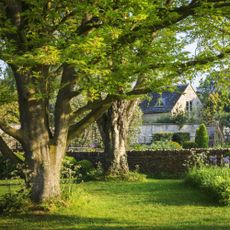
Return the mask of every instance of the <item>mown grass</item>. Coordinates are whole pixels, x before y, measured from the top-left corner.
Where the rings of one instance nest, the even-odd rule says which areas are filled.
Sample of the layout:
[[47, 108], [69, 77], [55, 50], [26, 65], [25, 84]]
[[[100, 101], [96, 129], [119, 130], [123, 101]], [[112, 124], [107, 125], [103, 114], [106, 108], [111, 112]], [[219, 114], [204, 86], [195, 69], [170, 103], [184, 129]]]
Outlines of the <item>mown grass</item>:
[[[211, 199], [204, 194], [193, 188], [185, 185], [182, 180], [156, 180], [152, 179], [145, 182], [140, 182], [131, 183], [125, 182], [91, 182], [74, 185], [73, 204], [67, 208], [64, 207], [54, 212], [47, 214], [38, 213], [34, 214], [6, 216], [0, 216], [0, 229], [23, 229], [56, 230], [60, 229], [65, 230], [75, 229], [112, 230], [124, 229], [157, 230], [179, 230], [183, 229], [190, 230], [209, 230], [207, 229], [217, 230], [230, 229], [230, 207], [218, 207]], [[5, 192], [5, 187], [0, 185], [1, 195]]]

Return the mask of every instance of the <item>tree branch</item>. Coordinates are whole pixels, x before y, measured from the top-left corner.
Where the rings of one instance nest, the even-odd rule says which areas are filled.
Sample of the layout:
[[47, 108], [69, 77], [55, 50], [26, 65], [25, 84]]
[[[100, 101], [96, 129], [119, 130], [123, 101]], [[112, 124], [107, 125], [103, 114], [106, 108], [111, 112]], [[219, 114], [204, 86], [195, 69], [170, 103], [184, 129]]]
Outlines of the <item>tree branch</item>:
[[[159, 23], [153, 26], [148, 26], [146, 27], [144, 23], [139, 26], [134, 28], [131, 33], [125, 34], [118, 39], [118, 44], [126, 44], [135, 41], [135, 39], [140, 37], [139, 31], [143, 29], [149, 30], [149, 32], [155, 33], [160, 30], [164, 29], [173, 25], [187, 18], [196, 14], [196, 9], [197, 9], [202, 6], [202, 1], [196, 0], [192, 0], [188, 5], [184, 5], [180, 7], [169, 10], [168, 10], [164, 8], [159, 9], [158, 15], [161, 19]], [[230, 3], [223, 1], [215, 0], [208, 0], [207, 3], [208, 5], [205, 7], [211, 7], [214, 9], [220, 8], [224, 8], [228, 6], [230, 6]], [[170, 17], [170, 14], [174, 15], [172, 16], [174, 17]], [[142, 35], [145, 36], [146, 32]], [[174, 16], [176, 12], [177, 16]]]
[[119, 96], [111, 95], [105, 99], [105, 100], [100, 103], [97, 104], [93, 110], [80, 121], [70, 126], [68, 135], [68, 139], [69, 141], [74, 138], [75, 138], [81, 134], [83, 130], [89, 126], [92, 123], [101, 117], [105, 111], [109, 110], [108, 109], [111, 105], [111, 103], [119, 98]]
[[71, 99], [80, 95], [83, 91], [83, 89], [77, 89], [79, 90], [72, 91], [68, 93], [67, 98]]
[[102, 24], [102, 23], [99, 18], [100, 17], [93, 16], [86, 14], [84, 18], [83, 17], [81, 25], [77, 28], [77, 30], [76, 31], [78, 35], [81, 35], [86, 34], [91, 30], [95, 28], [99, 28]]
[[218, 60], [228, 57], [226, 56], [230, 54], [230, 49], [228, 50], [226, 50], [226, 51], [219, 54], [215, 56], [206, 57], [204, 58], [197, 58], [196, 60], [192, 60], [184, 63], [181, 63], [177, 66], [180, 68], [179, 72], [184, 69], [188, 67], [192, 67], [196, 65], [204, 65]]
[[51, 32], [55, 32], [58, 28], [58, 27], [64, 23], [69, 19], [75, 15], [76, 11], [77, 10], [74, 10], [64, 16], [59, 22], [59, 23], [55, 25], [50, 29], [53, 29], [49, 31]]
[[89, 102], [84, 106], [73, 112], [70, 119], [71, 122], [69, 123], [73, 123], [76, 118], [77, 117], [81, 116], [84, 112], [86, 112], [90, 110], [95, 110], [102, 106], [103, 106], [112, 102], [116, 100], [121, 98], [121, 96], [117, 95], [111, 95], [107, 96], [104, 100], [99, 99], [101, 100], [97, 100], [95, 101]]
[[55, 105], [54, 122], [54, 128], [55, 126], [54, 134], [54, 138], [53, 140], [55, 144], [58, 140], [60, 136], [61, 133], [62, 135], [67, 132], [69, 124], [69, 120], [70, 116], [71, 108], [70, 104], [71, 98], [70, 96], [74, 89], [75, 84], [77, 79], [75, 70], [73, 66], [66, 64], [63, 65], [63, 70], [62, 77], [60, 85], [60, 89], [59, 89]]
[[17, 156], [13, 153], [13, 152], [8, 146], [1, 136], [0, 137], [0, 151], [2, 154], [4, 158], [8, 159], [12, 162], [16, 164], [18, 163], [22, 163], [23, 161]]
[[0, 129], [10, 136], [14, 138], [20, 142], [21, 143], [23, 142], [23, 138], [22, 131], [21, 129], [17, 129], [13, 128], [10, 126], [2, 122], [0, 122]]

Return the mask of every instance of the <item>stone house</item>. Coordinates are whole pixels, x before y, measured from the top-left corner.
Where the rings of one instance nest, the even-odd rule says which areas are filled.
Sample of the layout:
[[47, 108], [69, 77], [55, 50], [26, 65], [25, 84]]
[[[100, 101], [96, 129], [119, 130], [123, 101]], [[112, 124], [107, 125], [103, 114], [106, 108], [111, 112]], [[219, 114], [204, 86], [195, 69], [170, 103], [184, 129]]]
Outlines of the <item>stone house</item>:
[[178, 85], [175, 91], [171, 92], [170, 91], [166, 91], [160, 94], [156, 93], [150, 93], [150, 100], [146, 100], [141, 103], [140, 106], [142, 110], [143, 114], [143, 124], [151, 124], [156, 122], [160, 122], [164, 123], [165, 120], [169, 120], [170, 117], [178, 113], [183, 112], [187, 114], [190, 118], [199, 119], [200, 115], [200, 111], [202, 107], [202, 104], [194, 89], [190, 84], [184, 85]]
[[[145, 100], [140, 104], [143, 114], [143, 124], [141, 127], [141, 131], [138, 138], [138, 143], [152, 143], [152, 136], [154, 133], [173, 132], [171, 133], [180, 132], [186, 132], [190, 133], [190, 139], [194, 141], [196, 130], [199, 126], [200, 112], [202, 108], [202, 104], [198, 96], [193, 88], [189, 83], [184, 85], [178, 85], [175, 91], [167, 91], [160, 93], [150, 93], [150, 100]], [[181, 126], [178, 125], [170, 121], [171, 117], [176, 115], [181, 112], [185, 113], [193, 122], [189, 122]], [[208, 127], [209, 136], [211, 140], [215, 138], [215, 129], [212, 127]]]

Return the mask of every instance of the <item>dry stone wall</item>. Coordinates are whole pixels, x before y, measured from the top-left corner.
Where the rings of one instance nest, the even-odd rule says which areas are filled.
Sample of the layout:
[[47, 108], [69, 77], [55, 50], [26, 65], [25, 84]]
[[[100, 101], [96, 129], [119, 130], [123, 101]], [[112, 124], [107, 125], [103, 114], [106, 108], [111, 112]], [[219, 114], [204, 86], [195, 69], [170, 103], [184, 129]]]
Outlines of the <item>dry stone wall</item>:
[[[186, 163], [191, 156], [195, 154], [199, 154], [203, 153], [207, 155], [213, 156], [217, 156], [218, 161], [217, 164], [220, 165], [222, 164], [224, 154], [230, 153], [230, 149], [194, 149], [190, 150], [166, 150], [144, 151], [131, 151], [127, 152], [129, 168], [132, 170], [134, 170], [138, 167], [141, 172], [149, 174], [156, 175], [166, 174], [170, 176], [183, 174], [187, 169], [187, 165]], [[98, 162], [104, 163], [104, 152], [70, 152], [67, 154], [74, 157], [78, 160], [89, 160], [95, 164]]]

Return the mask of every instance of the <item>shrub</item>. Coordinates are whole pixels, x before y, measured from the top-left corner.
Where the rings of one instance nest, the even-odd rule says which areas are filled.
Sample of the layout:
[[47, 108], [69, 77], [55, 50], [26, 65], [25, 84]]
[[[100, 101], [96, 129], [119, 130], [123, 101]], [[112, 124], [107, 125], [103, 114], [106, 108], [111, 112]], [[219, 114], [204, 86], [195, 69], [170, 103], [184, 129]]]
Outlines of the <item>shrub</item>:
[[219, 167], [203, 167], [199, 168], [194, 168], [189, 171], [185, 179], [185, 182], [198, 187], [206, 192], [207, 192], [220, 204], [226, 205], [230, 205], [230, 170], [229, 168]]
[[80, 167], [78, 171], [78, 179], [79, 183], [81, 181], [100, 180], [103, 175], [103, 171], [102, 166], [100, 162], [97, 163], [96, 167], [93, 166], [92, 162], [91, 162], [87, 160], [83, 160], [78, 162], [78, 163], [80, 166]]
[[132, 146], [130, 146], [130, 150], [133, 151], [131, 150], [138, 151], [145, 151], [150, 149], [150, 145], [142, 144], [136, 144]]
[[146, 181], [146, 175], [144, 174], [142, 174], [136, 171], [130, 171], [126, 173], [115, 172], [111, 173], [110, 174], [105, 176], [105, 180], [108, 181], [119, 181], [136, 182], [142, 182]]
[[138, 145], [133, 146], [131, 150], [140, 151], [157, 150], [170, 149], [168, 150], [182, 149], [182, 147], [179, 143], [171, 141], [156, 141], [150, 145], [140, 144], [136, 144]]
[[0, 155], [0, 179], [9, 179], [11, 178], [10, 174], [11, 176], [11, 171], [12, 173], [15, 169], [15, 165], [14, 165], [8, 160], [4, 159], [2, 155]]
[[187, 114], [184, 111], [176, 109], [178, 110], [176, 111], [175, 111], [171, 117], [172, 122], [176, 124], [181, 128], [182, 128], [185, 123], [188, 122], [189, 118]]
[[188, 157], [186, 161], [184, 162], [184, 166], [189, 169], [193, 169], [195, 167], [200, 168], [208, 165], [209, 160], [207, 154], [205, 152], [197, 153], [196, 152], [191, 150], [190, 153], [191, 153]]
[[172, 141], [179, 143], [181, 146], [185, 141], [189, 141], [190, 139], [190, 134], [186, 132], [176, 132], [178, 133], [174, 133], [172, 137]]
[[66, 156], [63, 161], [61, 173], [61, 178], [65, 180], [62, 181], [72, 180], [76, 180], [78, 176], [78, 171], [80, 166], [77, 164], [77, 160], [76, 159], [72, 157]]
[[153, 142], [158, 141], [171, 141], [172, 139], [173, 133], [169, 133], [165, 132], [166, 133], [154, 133], [152, 136], [152, 140]]
[[92, 163], [93, 162], [91, 162], [87, 160], [78, 161], [73, 157], [68, 157], [68, 156], [64, 158], [61, 175], [62, 175], [62, 181], [68, 183], [72, 181], [79, 182], [83, 181], [96, 180], [100, 179], [100, 178], [103, 174], [102, 166], [99, 162], [95, 168]]
[[[24, 169], [25, 171], [25, 164], [23, 162], [21, 163], [16, 164], [11, 162], [9, 159], [5, 159], [0, 153], [0, 179], [12, 179], [21, 178], [25, 176], [24, 173], [25, 175]], [[15, 154], [23, 160], [24, 160], [22, 154], [18, 153]]]
[[185, 141], [182, 146], [183, 146], [184, 150], [185, 149], [197, 148], [198, 147], [196, 143], [191, 141]]
[[196, 129], [196, 134], [195, 141], [198, 147], [201, 148], [208, 148], [209, 138], [209, 137], [206, 126], [204, 125], [206, 124], [201, 124], [197, 130]]
[[182, 147], [179, 143], [171, 141], [157, 141], [153, 143], [150, 147], [151, 150], [156, 150], [167, 149], [169, 150], [182, 149]]
[[0, 213], [13, 213], [17, 212], [21, 213], [28, 212], [32, 205], [30, 198], [30, 191], [24, 188], [17, 191], [7, 193], [1, 197], [0, 202]]

